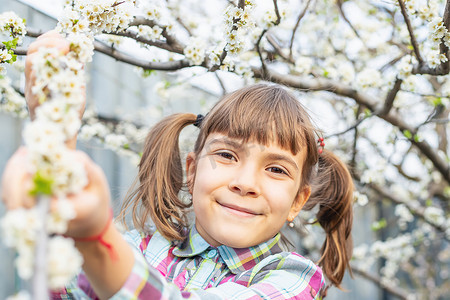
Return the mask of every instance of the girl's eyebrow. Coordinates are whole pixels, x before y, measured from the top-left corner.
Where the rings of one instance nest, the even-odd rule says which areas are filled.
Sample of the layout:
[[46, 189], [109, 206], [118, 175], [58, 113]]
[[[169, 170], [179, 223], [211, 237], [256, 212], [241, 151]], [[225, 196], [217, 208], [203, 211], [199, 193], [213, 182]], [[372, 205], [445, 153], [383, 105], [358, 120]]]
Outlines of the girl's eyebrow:
[[243, 144], [239, 142], [232, 140], [224, 138], [213, 138], [208, 144], [208, 146], [211, 146], [215, 144], [224, 144], [236, 149], [243, 149]]
[[274, 153], [270, 153], [266, 155], [266, 159], [268, 160], [283, 161], [287, 163], [293, 167], [296, 171], [299, 171], [299, 168], [295, 161], [291, 158], [285, 155], [281, 154]]

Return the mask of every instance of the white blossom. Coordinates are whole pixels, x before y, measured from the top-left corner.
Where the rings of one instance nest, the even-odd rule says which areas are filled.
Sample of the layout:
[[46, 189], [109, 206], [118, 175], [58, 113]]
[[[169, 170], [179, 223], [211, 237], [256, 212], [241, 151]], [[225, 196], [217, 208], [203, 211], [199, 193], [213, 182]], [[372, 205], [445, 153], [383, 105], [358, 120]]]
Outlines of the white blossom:
[[358, 205], [363, 206], [367, 205], [369, 201], [367, 195], [363, 194], [356, 190], [355, 190], [353, 194], [354, 196], [355, 201]]
[[56, 289], [63, 286], [79, 272], [83, 260], [81, 255], [74, 246], [74, 243], [72, 239], [61, 237], [63, 236], [55, 236], [50, 239], [48, 245], [48, 252], [47, 259], [49, 287], [52, 289]]
[[443, 225], [446, 220], [443, 210], [437, 207], [431, 206], [430, 206], [425, 209], [424, 214], [425, 219], [430, 222], [437, 225]]
[[364, 89], [371, 87], [378, 87], [381, 83], [381, 76], [380, 72], [374, 69], [370, 68], [366, 68], [357, 74], [356, 79], [356, 85]]
[[192, 38], [189, 42], [187, 46], [185, 48], [183, 52], [186, 58], [187, 59], [194, 65], [200, 65], [203, 63], [205, 56], [205, 44], [201, 39], [197, 38]]
[[408, 208], [404, 204], [400, 204], [395, 207], [395, 214], [398, 218], [398, 221], [397, 219], [400, 228], [404, 230], [405, 228], [406, 230], [407, 223], [409, 223], [413, 221], [414, 220], [414, 216], [413, 216]]
[[304, 56], [301, 56], [297, 58], [295, 62], [295, 71], [301, 74], [308, 74], [311, 72], [314, 62], [312, 58]]
[[46, 220], [47, 230], [49, 233], [64, 234], [67, 230], [69, 221], [75, 218], [76, 214], [73, 205], [70, 201], [65, 198], [59, 198], [56, 203], [55, 207], [51, 212], [48, 219]]

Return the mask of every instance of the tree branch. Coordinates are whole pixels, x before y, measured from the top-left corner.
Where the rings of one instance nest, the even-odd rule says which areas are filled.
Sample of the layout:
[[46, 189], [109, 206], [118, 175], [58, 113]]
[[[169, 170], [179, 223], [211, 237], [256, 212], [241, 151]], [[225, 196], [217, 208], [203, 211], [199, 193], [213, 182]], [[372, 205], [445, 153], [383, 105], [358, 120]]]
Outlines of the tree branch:
[[412, 47], [413, 45], [414, 52], [418, 62], [418, 66], [422, 66], [424, 62], [419, 50], [419, 47], [415, 38], [412, 26], [407, 13], [406, 10], [403, 0], [398, 0], [401, 10], [401, 12], [405, 21], [410, 36]]
[[174, 46], [169, 45], [169, 43], [161, 41], [154, 41], [146, 39], [142, 37], [140, 37], [138, 33], [126, 30], [127, 31], [112, 32], [107, 34], [109, 34], [124, 37], [126, 37], [130, 38], [147, 45], [152, 46], [172, 52], [180, 54], [183, 54], [183, 48], [181, 48]]
[[[443, 54], [447, 57], [447, 61], [440, 65], [443, 65], [443, 68], [447, 75], [450, 70], [450, 55], [448, 47], [447, 47], [443, 41], [442, 41], [440, 45], [440, 53]], [[444, 25], [447, 30], [450, 31], [450, 1], [447, 1], [446, 4], [443, 17]]]
[[388, 114], [392, 107], [396, 96], [400, 88], [403, 81], [402, 79], [396, 78], [394, 85], [387, 95], [386, 99], [385, 100], [383, 109], [380, 111], [379, 116]]
[[[29, 49], [25, 48], [15, 48], [17, 49], [12, 49], [15, 55], [24, 56], [22, 55], [27, 55], [27, 50]], [[0, 45], [0, 50], [2, 50], [6, 49], [5, 45], [1, 44]]]
[[179, 52], [181, 48], [181, 54], [183, 52], [184, 46], [174, 37], [167, 32], [167, 27], [155, 23], [154, 21], [146, 19], [142, 17], [135, 17], [133, 21], [128, 25], [131, 26], [136, 26], [145, 25], [151, 27], [155, 26], [155, 25], [159, 26], [163, 28], [162, 34], [165, 39], [170, 46], [177, 50], [177, 51], [174, 52], [179, 53]]
[[152, 62], [136, 58], [119, 51], [114, 48], [97, 41], [94, 42], [95, 50], [107, 55], [119, 61], [127, 63], [136, 66], [141, 67], [147, 70], [157, 70], [172, 71], [188, 67], [190, 67], [190, 62], [185, 59], [175, 61], [163, 62]]

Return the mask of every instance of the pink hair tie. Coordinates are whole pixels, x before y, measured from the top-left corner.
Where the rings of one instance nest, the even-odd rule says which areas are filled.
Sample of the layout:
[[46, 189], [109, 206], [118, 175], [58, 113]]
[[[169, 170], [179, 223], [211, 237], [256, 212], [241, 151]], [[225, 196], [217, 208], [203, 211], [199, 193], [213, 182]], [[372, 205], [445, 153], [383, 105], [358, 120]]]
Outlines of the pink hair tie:
[[321, 137], [320, 138], [319, 137], [317, 141], [318, 145], [318, 153], [321, 154], [322, 154], [323, 150], [325, 146], [324, 139], [325, 138]]

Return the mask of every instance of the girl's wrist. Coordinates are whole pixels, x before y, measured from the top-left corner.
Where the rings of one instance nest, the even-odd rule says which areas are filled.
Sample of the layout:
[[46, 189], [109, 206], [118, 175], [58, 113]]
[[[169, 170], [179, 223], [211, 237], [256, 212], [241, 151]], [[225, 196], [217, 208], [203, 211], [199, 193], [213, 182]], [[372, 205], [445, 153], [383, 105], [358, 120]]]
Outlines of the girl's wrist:
[[110, 238], [116, 235], [117, 231], [113, 223], [113, 213], [111, 209], [111, 211], [106, 224], [100, 232], [96, 234], [87, 236], [79, 237], [71, 237], [74, 241], [76, 246], [81, 253], [83, 250], [87, 250], [92, 251], [92, 249], [96, 248], [103, 253], [107, 253], [110, 259], [114, 261], [118, 260], [117, 252], [114, 246], [114, 238]]

